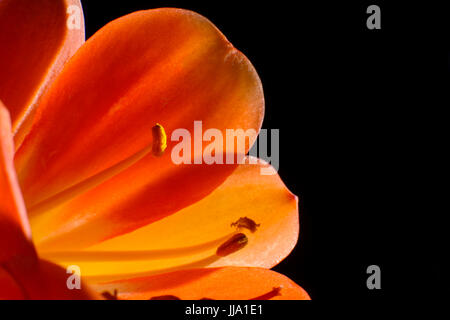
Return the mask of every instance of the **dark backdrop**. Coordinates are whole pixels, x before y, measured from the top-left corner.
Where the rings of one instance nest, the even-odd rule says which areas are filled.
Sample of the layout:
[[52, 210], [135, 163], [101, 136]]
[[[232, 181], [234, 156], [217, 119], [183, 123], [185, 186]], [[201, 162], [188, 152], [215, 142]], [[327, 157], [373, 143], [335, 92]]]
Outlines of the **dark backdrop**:
[[[251, 60], [261, 77], [266, 97], [266, 113], [263, 128], [280, 128], [280, 175], [292, 192], [299, 196], [301, 230], [299, 242], [292, 254], [275, 268], [304, 287], [314, 299], [400, 298], [411, 295], [415, 297], [437, 296], [440, 268], [428, 230], [434, 227], [428, 216], [413, 227], [414, 214], [423, 194], [423, 185], [416, 186], [420, 175], [406, 154], [408, 148], [419, 141], [416, 130], [423, 128], [413, 121], [413, 104], [421, 102], [423, 89], [412, 79], [422, 71], [423, 62], [427, 59], [423, 53], [428, 40], [422, 25], [413, 23], [421, 20], [406, 2], [396, 6], [378, 1], [382, 11], [382, 30], [366, 29], [366, 7], [373, 2], [333, 1], [312, 3], [292, 2], [209, 1], [205, 2], [135, 0], [113, 1], [83, 0], [87, 38], [109, 21], [133, 11], [159, 7], [179, 7], [193, 10], [207, 17], [226, 35], [229, 40]], [[366, 267], [372, 264], [381, 266], [381, 290], [368, 290], [366, 286]], [[405, 195], [405, 184], [413, 187], [412, 194]]]

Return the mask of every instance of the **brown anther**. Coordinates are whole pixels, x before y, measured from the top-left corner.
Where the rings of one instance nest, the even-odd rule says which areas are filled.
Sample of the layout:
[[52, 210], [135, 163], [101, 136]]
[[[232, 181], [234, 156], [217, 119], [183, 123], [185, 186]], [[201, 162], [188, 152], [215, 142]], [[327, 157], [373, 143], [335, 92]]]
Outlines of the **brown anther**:
[[235, 227], [239, 230], [240, 229], [245, 228], [249, 230], [253, 233], [255, 232], [260, 225], [261, 224], [255, 224], [257, 223], [253, 220], [247, 217], [241, 217], [235, 222], [231, 223], [231, 227]]
[[257, 297], [248, 300], [268, 300], [276, 296], [281, 296], [281, 292], [282, 286], [278, 286], [280, 287], [275, 287], [269, 292]]
[[243, 248], [247, 245], [248, 241], [248, 239], [246, 235], [242, 233], [238, 233], [234, 235], [229, 239], [219, 246], [216, 252], [216, 255], [222, 257], [228, 256], [228, 255], [233, 253]]
[[114, 290], [113, 294], [109, 293], [111, 292], [105, 291], [100, 294], [107, 300], [119, 300], [118, 297], [118, 293], [117, 289], [114, 289]]
[[172, 295], [161, 295], [163, 296], [158, 296], [152, 297], [148, 300], [182, 300], [176, 296]]

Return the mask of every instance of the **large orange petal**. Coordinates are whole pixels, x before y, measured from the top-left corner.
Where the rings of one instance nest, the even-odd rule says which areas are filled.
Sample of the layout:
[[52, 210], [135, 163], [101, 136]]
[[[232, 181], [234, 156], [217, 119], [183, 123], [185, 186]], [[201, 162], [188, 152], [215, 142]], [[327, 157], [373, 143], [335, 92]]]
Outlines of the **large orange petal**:
[[95, 285], [96, 291], [112, 293], [116, 290], [118, 299], [168, 299], [197, 300], [204, 299], [227, 300], [311, 300], [307, 292], [287, 277], [270, 270], [259, 268], [230, 267], [222, 268], [198, 269], [186, 270], [146, 277], [117, 281]]
[[[74, 236], [69, 232], [62, 237], [45, 238], [54, 227], [53, 220], [36, 227], [32, 224], [37, 236], [37, 247], [43, 256], [63, 264], [79, 264], [85, 276], [90, 276], [92, 280], [129, 277], [138, 273], [149, 274], [202, 266], [253, 266], [271, 268], [287, 256], [296, 244], [299, 232], [299, 225], [297, 199], [285, 186], [272, 167], [272, 175], [261, 175], [261, 168], [267, 169], [271, 167], [261, 161], [256, 164], [241, 164], [223, 184], [207, 197], [175, 214], [130, 233], [109, 240], [89, 248], [85, 251], [67, 252], [70, 242], [83, 242], [83, 236], [78, 235]], [[244, 232], [248, 238], [248, 244], [240, 250], [225, 257], [217, 257], [216, 249], [236, 232]], [[254, 232], [246, 228], [237, 229], [232, 223], [237, 221], [242, 217], [247, 217], [259, 225]], [[54, 250], [60, 250], [60, 254], [48, 251], [50, 243]], [[103, 226], [99, 223], [96, 228], [102, 233]], [[111, 228], [112, 224], [105, 220], [104, 224]]]
[[0, 213], [0, 278], [1, 286], [8, 289], [2, 289], [0, 295], [5, 299], [26, 298], [27, 294], [23, 286], [20, 286], [17, 279], [24, 275], [34, 273], [38, 265], [38, 260], [31, 239], [31, 233], [27, 218], [25, 207], [17, 180], [13, 161], [14, 153], [13, 140], [9, 113], [0, 101]]
[[40, 243], [41, 248], [54, 249], [62, 248], [66, 250], [83, 248], [132, 231], [138, 228], [159, 220], [203, 198], [221, 184], [236, 166], [230, 165], [181, 165], [177, 167], [162, 168], [154, 172], [148, 172], [149, 163], [162, 163], [164, 159], [152, 159], [150, 155], [131, 168], [108, 181], [102, 185], [55, 209], [36, 216], [31, 214], [31, 221], [35, 242]]
[[[213, 24], [200, 15], [182, 9], [156, 9], [133, 13], [109, 23], [85, 43], [70, 60], [43, 99], [37, 112], [31, 131], [16, 154], [16, 164], [26, 203], [30, 207], [114, 165], [151, 144], [151, 127], [157, 123], [163, 124], [170, 136], [175, 128], [186, 128], [192, 132], [194, 120], [203, 120], [203, 129], [216, 128], [224, 132], [226, 128], [259, 129], [263, 115], [263, 96], [260, 80], [250, 62], [226, 40]], [[170, 159], [170, 150], [176, 143], [170, 141], [166, 154], [158, 161], [148, 156], [139, 170], [130, 170], [128, 184], [143, 188], [158, 170], [174, 177], [178, 174], [184, 177], [179, 179], [188, 189], [196, 188], [191, 175], [185, 173], [184, 166], [175, 166]]]
[[9, 113], [0, 101], [0, 226], [0, 299], [21, 299], [25, 298], [40, 299], [84, 299], [96, 296], [86, 288], [79, 290], [69, 290], [66, 285], [68, 275], [63, 268], [38, 259], [33, 245], [25, 207], [15, 173], [13, 160], [14, 150]]
[[[0, 41], [1, 45], [0, 56], [0, 97], [11, 113], [13, 131], [16, 135], [16, 145], [19, 145], [27, 131], [36, 106], [39, 104], [40, 98], [67, 60], [81, 45], [84, 41], [84, 24], [80, 1], [76, 0], [1, 0], [0, 5]], [[74, 18], [78, 20], [73, 24], [69, 24]]]
[[21, 259], [28, 256], [35, 256], [34, 248], [31, 239], [31, 233], [27, 217], [25, 206], [17, 180], [13, 162], [14, 152], [10, 118], [9, 114], [0, 100], [0, 196], [0, 264], [16, 259]]

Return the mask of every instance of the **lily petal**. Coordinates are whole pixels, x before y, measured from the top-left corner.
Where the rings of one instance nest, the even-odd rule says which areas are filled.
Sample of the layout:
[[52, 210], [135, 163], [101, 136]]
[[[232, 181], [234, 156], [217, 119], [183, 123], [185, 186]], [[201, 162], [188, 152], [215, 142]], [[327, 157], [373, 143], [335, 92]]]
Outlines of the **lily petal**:
[[[233, 171], [237, 165], [208, 165], [204, 164], [194, 165], [186, 165], [164, 168], [165, 159], [155, 159], [150, 155], [142, 160], [134, 166], [96, 188], [61, 206], [37, 216], [32, 214], [30, 218], [35, 242], [42, 250], [57, 250], [62, 247], [66, 250], [84, 248], [117, 236], [131, 232], [138, 228], [159, 220], [182, 209], [187, 206], [198, 201], [206, 196], [222, 183]], [[149, 163], [161, 163], [160, 170], [148, 173]]]
[[[202, 16], [186, 10], [165, 8], [136, 12], [118, 19], [106, 25], [85, 43], [70, 60], [43, 99], [36, 114], [32, 128], [16, 155], [16, 166], [27, 207], [33, 206], [115, 165], [151, 145], [151, 128], [157, 123], [161, 123], [170, 134], [177, 128], [185, 128], [192, 132], [194, 119], [203, 121], [203, 129], [216, 128], [224, 133], [226, 128], [259, 129], [262, 121], [264, 105], [261, 83], [256, 72], [248, 60], [228, 42], [212, 23]], [[170, 153], [175, 143], [170, 141], [165, 154], [158, 161], [150, 157], [146, 158], [145, 173], [143, 177], [136, 177], [136, 170], [130, 169], [128, 185], [136, 183], [141, 187], [145, 187], [145, 180], [161, 171], [171, 175], [189, 176], [171, 161]], [[183, 180], [187, 189], [195, 188], [196, 181]], [[214, 183], [215, 177], [210, 178]]]
[[113, 293], [116, 289], [118, 299], [134, 299], [138, 300], [159, 299], [166, 299], [199, 300], [204, 299], [227, 300], [311, 300], [307, 292], [287, 277], [270, 270], [259, 268], [231, 267], [196, 269], [186, 270], [141, 278], [130, 279], [99, 284], [94, 286], [97, 291]]
[[16, 259], [20, 259], [29, 256], [35, 256], [34, 248], [31, 239], [31, 232], [27, 217], [26, 209], [17, 180], [13, 162], [14, 152], [13, 139], [11, 131], [11, 125], [9, 113], [0, 100], [0, 192], [1, 196], [0, 203], [0, 264]]
[[86, 299], [96, 297], [87, 287], [80, 290], [69, 290], [66, 284], [68, 275], [64, 269], [52, 263], [44, 261], [38, 259], [33, 245], [25, 207], [15, 173], [13, 160], [14, 150], [9, 113], [0, 100], [0, 192], [1, 196], [0, 209], [0, 299]]
[[[0, 98], [8, 108], [12, 119], [12, 128], [15, 135], [16, 148], [18, 147], [29, 129], [33, 115], [42, 95], [68, 59], [81, 45], [84, 41], [84, 23], [80, 0], [1, 0], [0, 5], [0, 41], [2, 48], [0, 52]], [[71, 18], [75, 19], [74, 27], [69, 29], [68, 24]], [[76, 16], [71, 17], [71, 13]]]
[[[37, 244], [39, 252], [48, 259], [64, 264], [78, 264], [83, 270], [83, 274], [93, 281], [99, 281], [166, 272], [182, 269], [210, 266], [251, 266], [271, 268], [287, 256], [296, 244], [299, 232], [297, 197], [287, 189], [272, 167], [272, 175], [261, 175], [261, 168], [269, 172], [270, 165], [254, 158], [249, 158], [255, 164], [241, 164], [225, 182], [207, 197], [175, 214], [119, 237], [116, 237], [82, 251], [71, 251], [64, 246], [71, 238], [68, 232], [66, 238], [55, 237], [52, 242], [53, 246], [52, 251], [45, 247], [45, 242]], [[218, 248], [232, 236], [238, 232], [245, 233], [249, 243], [240, 250], [223, 257], [216, 256]], [[246, 217], [255, 223], [254, 229], [249, 223], [232, 224]], [[52, 225], [42, 225], [39, 229], [44, 236], [46, 230], [52, 229]], [[84, 238], [79, 236], [77, 242]]]
[[18, 284], [14, 279], [11, 274], [4, 269], [4, 268], [0, 266], [0, 300], [18, 300], [25, 299], [26, 297]]

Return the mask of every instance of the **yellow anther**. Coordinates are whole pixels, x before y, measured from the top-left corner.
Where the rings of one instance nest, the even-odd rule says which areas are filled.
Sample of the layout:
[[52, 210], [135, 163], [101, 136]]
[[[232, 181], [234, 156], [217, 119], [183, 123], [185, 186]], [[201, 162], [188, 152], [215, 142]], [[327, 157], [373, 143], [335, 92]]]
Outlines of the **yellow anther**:
[[167, 136], [165, 132], [164, 127], [158, 123], [152, 128], [153, 143], [152, 146], [152, 154], [157, 157], [161, 156], [165, 153], [164, 152], [167, 147]]

